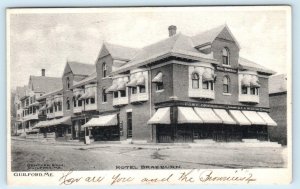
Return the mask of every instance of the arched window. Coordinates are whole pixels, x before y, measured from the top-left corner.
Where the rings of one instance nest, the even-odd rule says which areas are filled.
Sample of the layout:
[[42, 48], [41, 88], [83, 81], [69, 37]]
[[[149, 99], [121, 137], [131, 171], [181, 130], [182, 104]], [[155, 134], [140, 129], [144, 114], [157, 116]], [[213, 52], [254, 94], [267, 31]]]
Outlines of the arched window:
[[230, 80], [228, 76], [225, 76], [223, 79], [223, 93], [229, 93], [229, 90]]
[[194, 89], [198, 89], [199, 87], [199, 75], [197, 73], [193, 73], [192, 76], [192, 88]]
[[70, 110], [70, 101], [68, 97], [66, 101], [67, 106], [67, 110]]
[[70, 80], [68, 76], [66, 79], [67, 90], [68, 89], [70, 88]]
[[229, 52], [228, 48], [223, 48], [222, 52], [223, 64], [226, 65], [230, 65], [229, 58]]
[[102, 76], [103, 78], [107, 76], [107, 66], [105, 62], [102, 64]]

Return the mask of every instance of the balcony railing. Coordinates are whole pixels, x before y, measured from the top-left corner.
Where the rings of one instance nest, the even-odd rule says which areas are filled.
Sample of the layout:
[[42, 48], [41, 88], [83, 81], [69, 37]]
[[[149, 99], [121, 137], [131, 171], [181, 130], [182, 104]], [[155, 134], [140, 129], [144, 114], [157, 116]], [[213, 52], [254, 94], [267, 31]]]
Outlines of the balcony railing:
[[83, 106], [76, 106], [78, 107], [73, 107], [73, 113], [81, 113], [83, 110]]
[[47, 118], [50, 119], [54, 118], [55, 116], [55, 114], [53, 113], [47, 113]]
[[132, 94], [130, 98], [130, 102], [140, 102], [147, 101], [149, 98], [148, 93], [139, 93], [135, 94]]
[[259, 103], [259, 96], [257, 95], [244, 94], [240, 94], [239, 97], [239, 102], [250, 103]]
[[54, 116], [57, 117], [62, 117], [63, 115], [63, 111], [56, 111], [58, 112], [54, 112]]
[[194, 98], [198, 98], [211, 99], [215, 99], [215, 94], [214, 90], [208, 89], [189, 89], [189, 97]]
[[128, 96], [125, 97], [113, 98], [113, 106], [119, 106], [128, 104], [129, 100]]
[[38, 113], [34, 113], [36, 114], [29, 114], [23, 117], [23, 120], [27, 121], [28, 120], [33, 120], [38, 119]]
[[97, 108], [97, 104], [95, 103], [93, 104], [89, 104], [85, 105], [85, 111], [87, 111], [96, 110]]

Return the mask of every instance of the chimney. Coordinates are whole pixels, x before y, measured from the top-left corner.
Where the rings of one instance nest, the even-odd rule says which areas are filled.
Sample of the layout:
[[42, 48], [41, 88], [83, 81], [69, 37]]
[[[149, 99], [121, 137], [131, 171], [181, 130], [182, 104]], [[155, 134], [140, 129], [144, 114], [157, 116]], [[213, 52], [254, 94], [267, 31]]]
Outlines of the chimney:
[[45, 69], [42, 69], [41, 72], [42, 76], [45, 76]]
[[176, 34], [176, 31], [177, 27], [173, 25], [172, 25], [168, 27], [169, 33], [169, 37], [170, 37]]

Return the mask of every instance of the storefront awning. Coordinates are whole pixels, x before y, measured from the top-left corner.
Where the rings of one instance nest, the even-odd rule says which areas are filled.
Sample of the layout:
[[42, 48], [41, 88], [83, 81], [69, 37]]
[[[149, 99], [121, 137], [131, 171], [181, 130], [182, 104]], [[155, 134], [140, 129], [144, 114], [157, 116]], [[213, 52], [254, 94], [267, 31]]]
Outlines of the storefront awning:
[[163, 76], [161, 72], [157, 74], [152, 80], [153, 83], [162, 83], [163, 81], [162, 80], [162, 76]]
[[39, 128], [52, 126], [59, 125], [71, 125], [71, 117], [69, 116], [65, 116], [67, 117], [61, 117], [63, 118], [49, 120], [45, 121], [41, 121], [34, 126], [33, 128]]
[[211, 108], [196, 108], [198, 107], [194, 108], [196, 113], [197, 113], [198, 116], [202, 119], [204, 123], [222, 123], [222, 121], [214, 112]]
[[203, 121], [195, 112], [192, 107], [178, 107], [178, 122], [179, 124], [190, 123], [203, 123]]
[[223, 124], [237, 124], [236, 120], [235, 122], [234, 120], [227, 112], [225, 109], [213, 109], [213, 110], [218, 117], [222, 120]]
[[110, 126], [114, 126], [118, 125], [117, 115], [116, 114], [112, 114], [112, 115], [101, 116], [97, 118], [93, 118], [84, 125], [82, 126], [85, 127], [93, 127]]
[[277, 123], [272, 119], [268, 113], [264, 112], [257, 112], [259, 116], [261, 116], [262, 119], [266, 122], [268, 126], [277, 126]]
[[39, 110], [39, 111], [43, 111], [46, 110], [46, 105], [43, 105]]
[[154, 114], [148, 122], [148, 124], [169, 124], [171, 123], [170, 118], [170, 107], [165, 107], [163, 108], [159, 108]]
[[89, 94], [87, 93], [89, 92], [85, 92], [79, 99], [79, 100], [83, 100], [86, 99]]
[[232, 116], [239, 125], [251, 125], [251, 123], [244, 115], [240, 110], [229, 110], [230, 115]]
[[251, 123], [253, 125], [267, 125], [267, 123], [258, 115], [256, 111], [242, 111], [242, 112], [248, 119]]

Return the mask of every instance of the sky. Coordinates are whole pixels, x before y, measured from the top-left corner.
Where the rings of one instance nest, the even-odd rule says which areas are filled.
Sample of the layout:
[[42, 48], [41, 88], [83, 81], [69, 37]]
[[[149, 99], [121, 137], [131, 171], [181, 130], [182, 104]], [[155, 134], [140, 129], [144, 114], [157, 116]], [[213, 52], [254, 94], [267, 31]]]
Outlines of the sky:
[[104, 41], [125, 46], [140, 48], [168, 37], [168, 25], [177, 25], [177, 31], [189, 36], [191, 36], [226, 23], [241, 46], [240, 56], [258, 63], [279, 73], [288, 73], [290, 45], [289, 10], [278, 7], [273, 9], [262, 7], [225, 7], [183, 8], [163, 8], [107, 9], [71, 9], [62, 11], [61, 9], [30, 10], [12, 11], [8, 18], [8, 41], [10, 72], [10, 78], [11, 89], [28, 84], [30, 75], [41, 75], [41, 69], [46, 68], [46, 76], [61, 77], [67, 61], [76, 61], [90, 64], [94, 64]]

